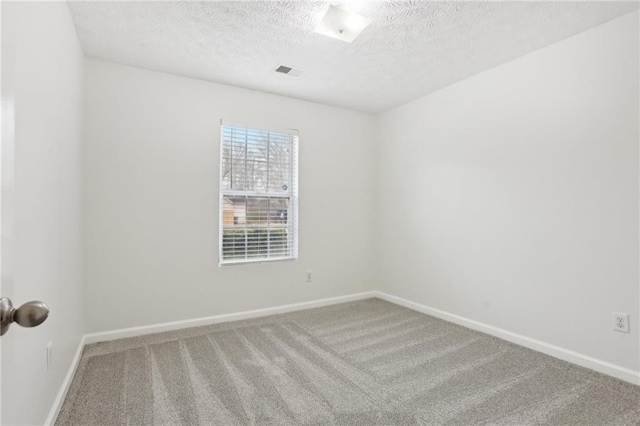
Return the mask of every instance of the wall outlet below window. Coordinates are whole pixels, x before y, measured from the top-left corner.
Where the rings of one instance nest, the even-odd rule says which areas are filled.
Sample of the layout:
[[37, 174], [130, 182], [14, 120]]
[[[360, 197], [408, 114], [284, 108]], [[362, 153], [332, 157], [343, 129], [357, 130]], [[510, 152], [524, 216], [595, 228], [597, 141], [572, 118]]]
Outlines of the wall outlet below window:
[[311, 272], [310, 270], [306, 272], [306, 282], [312, 282], [312, 270]]
[[629, 333], [629, 315], [625, 313], [619, 313], [613, 312], [613, 326], [614, 330], [620, 332]]

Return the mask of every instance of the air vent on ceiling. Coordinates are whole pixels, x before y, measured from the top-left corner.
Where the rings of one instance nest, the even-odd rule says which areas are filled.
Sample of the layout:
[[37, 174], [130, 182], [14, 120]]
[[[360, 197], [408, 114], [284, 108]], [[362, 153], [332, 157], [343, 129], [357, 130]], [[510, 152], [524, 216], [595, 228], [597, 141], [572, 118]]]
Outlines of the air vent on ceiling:
[[280, 65], [273, 70], [276, 72], [281, 74], [285, 74], [289, 76], [297, 77], [303, 74], [304, 71], [290, 66]]

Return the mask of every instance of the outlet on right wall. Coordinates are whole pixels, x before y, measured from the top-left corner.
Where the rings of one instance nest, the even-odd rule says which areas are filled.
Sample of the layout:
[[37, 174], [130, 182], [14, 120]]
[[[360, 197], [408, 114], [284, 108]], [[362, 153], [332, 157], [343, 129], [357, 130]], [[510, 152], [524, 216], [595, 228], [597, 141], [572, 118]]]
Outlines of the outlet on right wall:
[[[639, 13], [635, 12], [377, 116], [378, 135], [377, 194], [380, 278], [387, 293], [638, 372], [640, 366], [639, 269], [639, 128]], [[612, 312], [629, 313], [631, 334], [613, 332]]]

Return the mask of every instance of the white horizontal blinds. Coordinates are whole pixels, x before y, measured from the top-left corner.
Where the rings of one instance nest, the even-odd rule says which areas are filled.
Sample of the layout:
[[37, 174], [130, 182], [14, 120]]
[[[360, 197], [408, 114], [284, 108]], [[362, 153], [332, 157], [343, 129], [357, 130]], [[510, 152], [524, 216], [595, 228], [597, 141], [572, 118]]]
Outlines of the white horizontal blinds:
[[222, 124], [221, 160], [220, 245], [220, 263], [235, 263], [239, 262], [297, 258], [297, 151], [298, 137], [296, 132], [262, 130]]

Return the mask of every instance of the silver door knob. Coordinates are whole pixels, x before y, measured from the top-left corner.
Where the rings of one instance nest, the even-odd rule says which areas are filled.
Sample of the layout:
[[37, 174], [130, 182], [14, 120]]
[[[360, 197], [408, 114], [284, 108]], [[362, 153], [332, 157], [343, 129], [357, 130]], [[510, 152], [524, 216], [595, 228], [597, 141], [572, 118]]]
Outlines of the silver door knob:
[[23, 327], [34, 327], [43, 323], [47, 318], [49, 314], [49, 308], [44, 302], [38, 301], [31, 301], [25, 303], [16, 309], [13, 306], [12, 301], [8, 298], [0, 298], [0, 336], [4, 335], [8, 330], [13, 321]]

